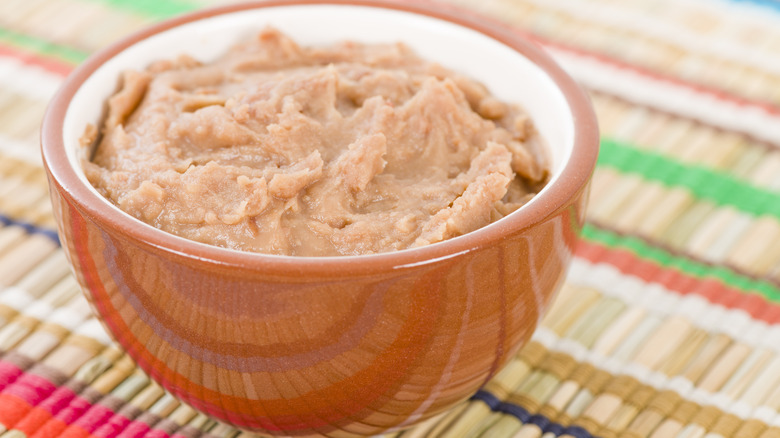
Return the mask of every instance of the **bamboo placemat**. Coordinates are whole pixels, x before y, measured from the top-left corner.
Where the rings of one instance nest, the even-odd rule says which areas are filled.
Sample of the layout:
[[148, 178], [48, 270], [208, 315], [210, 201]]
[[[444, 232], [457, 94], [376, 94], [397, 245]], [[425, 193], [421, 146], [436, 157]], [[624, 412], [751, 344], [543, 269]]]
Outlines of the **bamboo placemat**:
[[[534, 337], [512, 362], [468, 402], [397, 437], [639, 437], [716, 438], [780, 437], [780, 59], [780, 4], [773, 0], [449, 0], [509, 25], [537, 39], [590, 91], [602, 128], [602, 152], [593, 184], [587, 224], [565, 288]], [[38, 125], [48, 99], [69, 71], [96, 49], [150, 22], [216, 3], [204, 0], [1, 0], [0, 5], [0, 417], [0, 438], [35, 437], [252, 437], [214, 421], [179, 403], [135, 368], [95, 321], [69, 272], [57, 240], [38, 154]]]

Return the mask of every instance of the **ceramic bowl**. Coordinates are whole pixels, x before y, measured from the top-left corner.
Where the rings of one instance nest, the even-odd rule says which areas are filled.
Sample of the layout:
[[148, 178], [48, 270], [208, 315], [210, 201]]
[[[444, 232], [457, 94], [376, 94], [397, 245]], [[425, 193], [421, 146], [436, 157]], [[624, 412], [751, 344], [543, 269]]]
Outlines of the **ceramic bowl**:
[[[155, 25], [99, 52], [74, 71], [49, 106], [42, 128], [42, 149], [63, 248], [90, 303], [108, 331], [147, 374], [175, 396], [208, 415], [242, 428], [278, 435], [366, 435], [412, 425], [462, 402], [496, 374], [529, 338], [563, 279], [583, 219], [588, 183], [597, 158], [598, 136], [594, 114], [585, 93], [535, 44], [496, 25], [436, 6], [356, 0], [294, 0], [235, 5], [198, 12]], [[502, 99], [525, 106], [548, 144], [553, 170], [552, 180], [533, 200], [509, 216], [475, 232], [426, 247], [376, 255], [314, 258], [265, 255], [224, 249], [182, 239], [135, 220], [108, 202], [91, 187], [80, 168], [78, 139], [88, 123], [98, 124], [107, 97], [115, 91], [120, 71], [186, 53], [202, 60], [211, 60], [235, 42], [256, 32], [270, 24], [305, 45], [328, 44], [347, 39], [365, 42], [405, 42], [424, 57], [476, 78]]]

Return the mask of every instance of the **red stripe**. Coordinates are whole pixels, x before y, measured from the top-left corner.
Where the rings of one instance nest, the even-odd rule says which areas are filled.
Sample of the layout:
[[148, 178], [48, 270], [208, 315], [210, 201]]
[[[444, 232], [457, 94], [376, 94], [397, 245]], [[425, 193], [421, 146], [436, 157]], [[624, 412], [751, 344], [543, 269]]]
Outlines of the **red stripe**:
[[568, 52], [580, 56], [594, 59], [601, 63], [624, 70], [661, 82], [669, 83], [691, 89], [699, 93], [708, 95], [721, 101], [745, 107], [753, 107], [758, 108], [774, 116], [780, 116], [780, 105], [772, 103], [753, 100], [716, 88], [687, 81], [673, 75], [660, 73], [640, 66], [629, 64], [620, 60], [600, 53], [592, 52], [534, 35], [530, 37], [540, 44], [562, 51]]
[[25, 51], [21, 49], [5, 45], [0, 44], [0, 56], [12, 57], [28, 65], [36, 66], [48, 71], [62, 76], [66, 76], [74, 69], [73, 65], [64, 62], [53, 58], [49, 58], [30, 52]]
[[712, 303], [731, 309], [742, 310], [750, 314], [752, 318], [772, 324], [780, 322], [780, 306], [757, 294], [746, 293], [729, 286], [714, 278], [700, 278], [694, 277], [674, 268], [664, 267], [650, 261], [641, 258], [628, 250], [609, 248], [593, 242], [581, 240], [576, 250], [576, 255], [593, 263], [609, 263], [625, 274], [637, 277], [648, 283], [657, 283], [672, 291], [684, 294], [696, 294], [702, 296]]
[[51, 395], [56, 390], [56, 385], [47, 379], [38, 375], [30, 373], [25, 373], [11, 385], [6, 388], [0, 395], [0, 406], [4, 407], [0, 411], [0, 423], [7, 427], [12, 427], [28, 413], [31, 407], [36, 405]]

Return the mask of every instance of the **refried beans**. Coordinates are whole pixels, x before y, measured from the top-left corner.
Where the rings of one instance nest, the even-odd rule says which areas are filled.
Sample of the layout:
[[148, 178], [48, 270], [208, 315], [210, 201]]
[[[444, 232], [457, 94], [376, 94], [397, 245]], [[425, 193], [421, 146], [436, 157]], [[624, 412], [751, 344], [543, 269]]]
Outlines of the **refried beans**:
[[[188, 56], [153, 63], [144, 71], [123, 72], [120, 90], [110, 98], [96, 150], [84, 165], [87, 178], [103, 196], [131, 215], [162, 230], [199, 242], [245, 251], [298, 256], [324, 256], [370, 254], [423, 246], [471, 232], [513, 212], [539, 191], [549, 177], [543, 142], [523, 109], [493, 98], [483, 85], [436, 64], [420, 59], [404, 44], [366, 45], [348, 41], [327, 47], [302, 47], [276, 30], [266, 29], [254, 38], [236, 45], [214, 62], [202, 63]], [[81, 141], [85, 147], [98, 141], [98, 129], [89, 127]]]

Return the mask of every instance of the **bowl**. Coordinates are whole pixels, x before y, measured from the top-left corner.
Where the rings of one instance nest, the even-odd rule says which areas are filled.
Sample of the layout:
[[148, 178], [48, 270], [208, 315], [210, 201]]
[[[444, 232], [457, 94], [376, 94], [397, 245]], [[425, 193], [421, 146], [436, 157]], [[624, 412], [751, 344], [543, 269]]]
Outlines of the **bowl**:
[[[292, 0], [242, 4], [201, 11], [157, 24], [96, 53], [71, 74], [47, 109], [42, 128], [42, 151], [61, 242], [72, 268], [91, 305], [109, 333], [147, 374], [172, 394], [205, 414], [244, 429], [289, 436], [318, 435], [341, 436], [367, 435], [406, 427], [431, 417], [467, 399], [500, 370], [528, 340], [563, 279], [583, 221], [588, 186], [599, 148], [595, 116], [585, 93], [540, 48], [512, 31], [451, 9], [432, 5], [359, 0]], [[326, 44], [348, 39], [366, 42], [405, 42], [422, 56], [479, 80], [504, 101], [520, 103], [530, 114], [548, 144], [553, 177], [536, 197], [514, 213], [477, 231], [425, 247], [372, 255], [336, 257], [291, 257], [242, 252], [202, 244], [171, 235], [130, 217], [106, 200], [88, 183], [79, 163], [79, 138], [88, 122], [96, 125], [123, 69], [142, 68], [152, 61], [187, 53], [201, 60], [211, 60], [241, 38], [263, 29], [270, 24], [305, 45]]]

